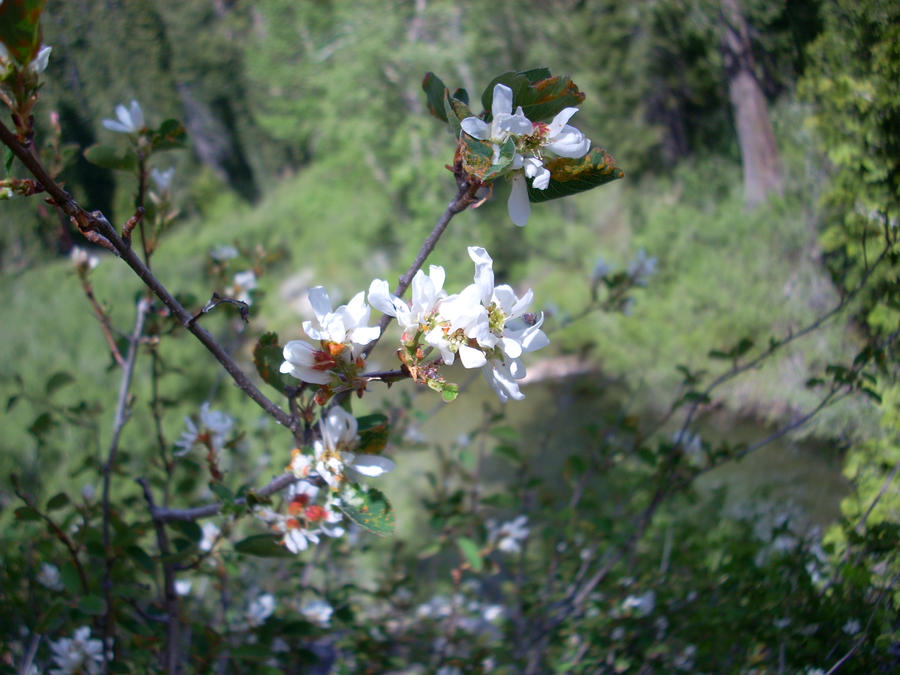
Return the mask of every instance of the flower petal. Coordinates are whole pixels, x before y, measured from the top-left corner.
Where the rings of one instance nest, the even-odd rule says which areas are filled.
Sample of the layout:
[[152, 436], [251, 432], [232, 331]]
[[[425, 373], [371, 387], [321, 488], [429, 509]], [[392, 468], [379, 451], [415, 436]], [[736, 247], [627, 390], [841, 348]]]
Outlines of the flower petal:
[[523, 174], [515, 174], [512, 179], [512, 187], [508, 203], [508, 213], [512, 221], [518, 226], [522, 226], [526, 225], [530, 214], [530, 204], [528, 198], [526, 179]]
[[376, 477], [392, 471], [395, 467], [395, 463], [391, 459], [377, 455], [357, 455], [352, 464], [352, 469], [361, 474], [368, 477]]
[[502, 114], [511, 114], [513, 109], [512, 107], [513, 99], [513, 91], [507, 86], [499, 83], [493, 88], [492, 107], [492, 116], [495, 118]]
[[460, 123], [461, 128], [468, 134], [479, 140], [486, 140], [490, 138], [491, 130], [491, 125], [476, 117], [469, 117], [462, 120]]

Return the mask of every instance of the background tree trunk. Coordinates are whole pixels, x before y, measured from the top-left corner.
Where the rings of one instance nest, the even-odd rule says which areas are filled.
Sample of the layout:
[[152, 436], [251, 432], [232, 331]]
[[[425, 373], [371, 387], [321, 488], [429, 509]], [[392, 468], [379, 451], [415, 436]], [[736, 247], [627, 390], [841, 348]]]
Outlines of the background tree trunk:
[[780, 159], [764, 94], [755, 74], [752, 50], [746, 21], [737, 0], [721, 0], [723, 24], [722, 45], [723, 59], [738, 138], [742, 161], [746, 206], [750, 208], [764, 201], [770, 193], [782, 194], [783, 181]]

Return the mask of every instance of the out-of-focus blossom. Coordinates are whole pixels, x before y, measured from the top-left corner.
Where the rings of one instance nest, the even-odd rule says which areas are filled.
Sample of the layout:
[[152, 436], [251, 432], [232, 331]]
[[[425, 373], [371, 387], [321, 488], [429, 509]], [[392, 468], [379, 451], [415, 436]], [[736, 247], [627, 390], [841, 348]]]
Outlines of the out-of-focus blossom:
[[227, 436], [233, 425], [233, 420], [225, 413], [212, 410], [208, 401], [201, 404], [200, 415], [201, 426], [199, 428], [189, 416], [184, 418], [187, 429], [175, 444], [180, 450], [175, 452], [175, 456], [184, 456], [196, 443], [208, 443], [213, 451], [217, 453], [221, 451]]
[[271, 594], [263, 594], [254, 599], [249, 605], [245, 614], [248, 624], [252, 627], [261, 626], [274, 611], [275, 607], [275, 597]]
[[52, 591], [61, 591], [64, 587], [61, 580], [59, 568], [54, 565], [47, 563], [42, 563], [40, 571], [37, 576], [37, 581], [42, 585]]
[[115, 111], [117, 118], [116, 120], [106, 118], [102, 120], [102, 125], [109, 130], [116, 132], [129, 134], [138, 133], [145, 128], [145, 123], [143, 114], [140, 106], [136, 100], [132, 100], [129, 108], [122, 104], [116, 106]]
[[49, 643], [53, 662], [56, 667], [49, 671], [50, 675], [73, 675], [77, 674], [96, 675], [102, 672], [104, 658], [102, 641], [98, 639], [91, 639], [91, 631], [89, 626], [83, 626], [76, 629], [72, 638], [63, 638]]
[[517, 517], [511, 521], [498, 525], [493, 521], [488, 521], [488, 541], [495, 544], [498, 550], [511, 554], [521, 552], [522, 548], [521, 544], [528, 536], [531, 530], [527, 526], [528, 521], [527, 516], [523, 515]]
[[332, 606], [323, 600], [317, 599], [303, 605], [300, 610], [304, 617], [309, 621], [323, 627], [327, 627], [330, 623], [333, 610]]

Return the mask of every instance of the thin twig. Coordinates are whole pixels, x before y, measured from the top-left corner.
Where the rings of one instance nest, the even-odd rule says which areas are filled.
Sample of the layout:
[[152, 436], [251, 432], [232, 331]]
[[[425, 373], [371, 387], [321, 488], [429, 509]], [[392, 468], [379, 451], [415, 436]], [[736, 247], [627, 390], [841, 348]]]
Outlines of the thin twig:
[[106, 603], [104, 618], [104, 668], [108, 671], [108, 656], [106, 647], [113, 639], [113, 620], [114, 608], [112, 586], [112, 570], [115, 560], [112, 551], [110, 539], [110, 498], [111, 476], [117, 456], [121, 433], [129, 416], [128, 403], [138, 348], [147, 312], [149, 308], [149, 301], [143, 297], [137, 304], [135, 324], [134, 329], [129, 339], [129, 347], [122, 374], [107, 459], [102, 469], [103, 477], [102, 516], [102, 536], [105, 559], [105, 568], [103, 587]]
[[194, 321], [194, 316], [175, 299], [107, 220], [99, 211], [89, 213], [80, 207], [74, 199], [51, 178], [39, 160], [30, 153], [4, 124], [0, 121], [0, 140], [5, 144], [44, 187], [58, 208], [77, 223], [85, 236], [109, 248], [121, 257], [145, 284], [163, 303], [188, 331], [192, 333], [221, 364], [240, 388], [265, 411], [278, 422], [295, 433], [301, 424], [267, 397], [255, 386], [232, 358], [207, 331]]
[[142, 477], [136, 480], [141, 487], [152, 518], [157, 537], [157, 543], [162, 561], [164, 585], [163, 593], [166, 616], [166, 649], [165, 662], [166, 672], [170, 675], [176, 675], [180, 672], [179, 647], [180, 624], [178, 610], [178, 597], [175, 588], [175, 576], [173, 563], [167, 561], [170, 553], [169, 542], [164, 523], [153, 515], [156, 509], [152, 493], [146, 479]]
[[[152, 514], [154, 518], [163, 522], [178, 520], [185, 521], [194, 521], [213, 516], [219, 513], [224, 505], [221, 501], [188, 509], [179, 509], [156, 507]], [[300, 480], [291, 473], [285, 473], [275, 478], [265, 486], [253, 492], [256, 497], [267, 497]], [[247, 498], [239, 498], [234, 500], [234, 504], [243, 505], [247, 503]]]

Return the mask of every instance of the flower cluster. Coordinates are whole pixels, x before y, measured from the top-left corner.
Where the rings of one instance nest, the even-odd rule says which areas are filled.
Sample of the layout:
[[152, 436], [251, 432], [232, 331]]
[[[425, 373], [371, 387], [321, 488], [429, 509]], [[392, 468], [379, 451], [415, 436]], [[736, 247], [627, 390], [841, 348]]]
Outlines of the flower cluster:
[[284, 361], [279, 370], [305, 382], [322, 385], [332, 391], [343, 389], [363, 389], [365, 384], [357, 378], [364, 364], [361, 354], [364, 347], [381, 335], [378, 326], [368, 326], [370, 310], [364, 299], [364, 292], [357, 293], [349, 303], [333, 310], [327, 294], [323, 287], [314, 287], [307, 293], [316, 318], [303, 322], [303, 330], [311, 339], [320, 341], [318, 347], [302, 340], [294, 340], [287, 343], [283, 350]]
[[[408, 306], [398, 298], [389, 294], [386, 281], [374, 280], [369, 288], [369, 302], [384, 313], [396, 317], [403, 330], [402, 340], [408, 354], [419, 355], [422, 343], [439, 351], [444, 364], [453, 364], [457, 355], [465, 368], [480, 368], [501, 401], [524, 398], [517, 381], [525, 377], [525, 369], [520, 359], [523, 353], [535, 350], [547, 345], [549, 341], [541, 329], [544, 316], [525, 313], [534, 296], [529, 289], [520, 299], [509, 285], [495, 286], [492, 259], [483, 247], [468, 247], [468, 254], [475, 264], [474, 282], [457, 294], [448, 296], [442, 289], [444, 270], [433, 265], [428, 276], [420, 271], [412, 281], [412, 303]], [[415, 378], [420, 369], [418, 364], [405, 361]]]
[[493, 150], [492, 164], [499, 165], [503, 147], [512, 141], [514, 149], [508, 168], [512, 170], [512, 187], [508, 203], [508, 213], [515, 224], [521, 226], [526, 224], [530, 214], [530, 206], [527, 190], [526, 178], [532, 179], [531, 188], [545, 190], [550, 184], [551, 172], [545, 165], [545, 155], [568, 158], [581, 158], [590, 151], [591, 142], [580, 130], [567, 124], [578, 108], [568, 107], [559, 112], [550, 123], [533, 122], [526, 117], [520, 105], [513, 114], [513, 92], [508, 86], [497, 83], [493, 89], [492, 110], [492, 121], [488, 123], [475, 116], [463, 119], [460, 124], [463, 131], [476, 139], [489, 142]]
[[[72, 675], [76, 673], [84, 673], [90, 675], [98, 674], [103, 671], [104, 658], [102, 641], [98, 639], [91, 639], [91, 629], [87, 626], [83, 626], [75, 630], [73, 638], [63, 638], [50, 642], [53, 662], [56, 667], [48, 671], [52, 675]], [[110, 651], [106, 656], [111, 659], [112, 655]]]
[[[287, 492], [288, 502], [285, 514], [266, 507], [257, 509], [255, 515], [268, 524], [271, 530], [281, 536], [281, 544], [294, 554], [307, 549], [312, 544], [319, 544], [320, 535], [336, 538], [343, 536], [345, 529], [339, 525], [343, 517], [336, 507], [336, 500], [331, 490], [323, 491], [311, 483], [302, 481], [292, 485]], [[315, 503], [320, 492], [325, 492], [327, 496], [323, 504]]]

